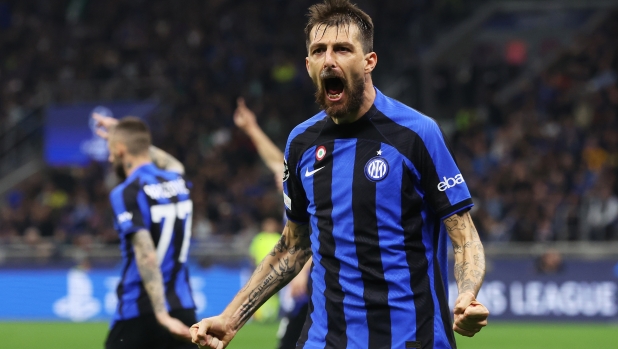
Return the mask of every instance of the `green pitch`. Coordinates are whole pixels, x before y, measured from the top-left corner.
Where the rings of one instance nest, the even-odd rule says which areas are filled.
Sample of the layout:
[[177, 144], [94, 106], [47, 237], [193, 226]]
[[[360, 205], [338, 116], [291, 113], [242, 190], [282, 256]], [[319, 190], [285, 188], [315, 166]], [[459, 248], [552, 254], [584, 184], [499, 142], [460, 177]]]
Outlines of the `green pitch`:
[[[545, 324], [537, 323], [531, 324], [493, 323], [474, 338], [465, 338], [457, 335], [458, 349], [522, 349], [583, 348], [608, 349], [616, 349], [618, 325], [594, 324]], [[34, 348], [57, 349], [101, 349], [106, 335], [108, 324], [104, 323], [85, 323], [77, 324], [58, 322], [0, 322], [0, 349], [27, 349]], [[274, 349], [276, 344], [275, 335], [277, 328], [277, 324], [269, 325], [247, 324], [228, 348], [233, 349]]]

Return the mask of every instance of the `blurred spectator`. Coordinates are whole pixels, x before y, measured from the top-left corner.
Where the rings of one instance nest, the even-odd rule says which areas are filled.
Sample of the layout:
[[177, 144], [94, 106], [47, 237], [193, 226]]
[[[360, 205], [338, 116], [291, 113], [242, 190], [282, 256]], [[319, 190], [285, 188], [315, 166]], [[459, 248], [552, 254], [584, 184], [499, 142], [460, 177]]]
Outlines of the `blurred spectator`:
[[580, 231], [582, 239], [597, 240], [606, 240], [618, 238], [618, 197], [612, 193], [612, 187], [600, 184], [584, 198], [581, 215], [582, 219]]
[[563, 263], [562, 258], [559, 252], [553, 249], [549, 249], [538, 258], [536, 265], [538, 273], [543, 274], [554, 274], [558, 273], [562, 271], [564, 267]]

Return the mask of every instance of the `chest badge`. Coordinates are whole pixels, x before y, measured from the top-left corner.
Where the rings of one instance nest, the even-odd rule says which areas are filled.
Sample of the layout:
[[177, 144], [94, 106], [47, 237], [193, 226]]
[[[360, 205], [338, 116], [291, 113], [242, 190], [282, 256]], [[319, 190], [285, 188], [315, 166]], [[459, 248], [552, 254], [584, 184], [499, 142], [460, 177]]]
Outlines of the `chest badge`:
[[317, 161], [321, 161], [326, 155], [326, 149], [324, 146], [320, 146], [316, 149], [316, 153], [315, 156]]
[[383, 180], [388, 174], [389, 170], [389, 165], [386, 159], [380, 156], [371, 158], [366, 164], [365, 167], [365, 174], [368, 179], [375, 182]]

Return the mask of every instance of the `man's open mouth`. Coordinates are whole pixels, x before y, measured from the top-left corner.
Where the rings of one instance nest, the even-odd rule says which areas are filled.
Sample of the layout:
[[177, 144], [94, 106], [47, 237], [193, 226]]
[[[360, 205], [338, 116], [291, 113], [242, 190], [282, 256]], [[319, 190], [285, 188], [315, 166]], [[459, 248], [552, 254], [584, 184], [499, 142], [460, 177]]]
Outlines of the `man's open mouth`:
[[330, 101], [339, 101], [342, 97], [344, 90], [344, 84], [342, 79], [336, 77], [324, 79], [324, 84], [327, 96]]

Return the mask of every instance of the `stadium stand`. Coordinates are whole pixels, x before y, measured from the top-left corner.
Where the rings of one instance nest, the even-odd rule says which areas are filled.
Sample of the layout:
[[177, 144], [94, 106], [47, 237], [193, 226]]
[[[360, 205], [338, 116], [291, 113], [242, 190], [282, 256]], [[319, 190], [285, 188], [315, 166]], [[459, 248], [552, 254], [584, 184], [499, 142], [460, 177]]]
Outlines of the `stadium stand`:
[[[282, 205], [271, 176], [260, 163], [250, 142], [231, 122], [235, 96], [245, 95], [267, 133], [281, 146], [293, 126], [314, 113], [313, 86], [304, 73], [302, 35], [303, 12], [309, 1], [254, 1], [234, 0], [199, 2], [138, 1], [78, 2], [68, 8], [65, 2], [28, 1], [0, 2], [0, 87], [0, 123], [3, 133], [24, 120], [41, 103], [64, 103], [96, 99], [160, 97], [168, 108], [154, 142], [184, 162], [193, 185], [195, 208], [194, 239], [230, 242], [237, 236], [252, 236], [262, 218], [280, 214]], [[618, 218], [618, 86], [618, 16], [615, 12], [591, 36], [579, 38], [556, 62], [537, 76], [505, 105], [498, 105], [485, 93], [490, 89], [481, 66], [467, 106], [462, 104], [455, 118], [456, 129], [450, 140], [477, 204], [473, 215], [487, 244], [515, 241], [618, 240]], [[47, 168], [4, 193], [0, 206], [0, 240], [47, 259], [56, 256], [69, 244], [87, 250], [117, 242], [106, 197], [113, 182], [105, 164], [93, 163], [85, 168]], [[369, 2], [360, 2], [375, 19], [380, 64], [376, 74], [379, 88], [381, 76], [419, 67], [418, 56], [438, 34], [471, 12], [475, 6], [462, 6], [459, 1], [388, 1], [376, 6]], [[499, 84], [506, 84], [512, 77], [505, 74]], [[93, 90], [83, 89], [84, 84], [101, 87]]]

